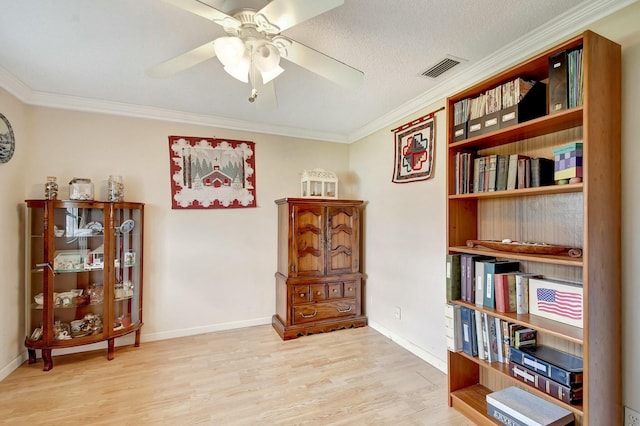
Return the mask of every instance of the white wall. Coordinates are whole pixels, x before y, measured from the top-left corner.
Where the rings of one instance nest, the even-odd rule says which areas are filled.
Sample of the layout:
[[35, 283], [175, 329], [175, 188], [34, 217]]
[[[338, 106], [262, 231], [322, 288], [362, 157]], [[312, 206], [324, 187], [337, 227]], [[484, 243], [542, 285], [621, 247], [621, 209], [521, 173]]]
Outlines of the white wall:
[[[97, 199], [104, 199], [106, 180], [109, 174], [121, 174], [124, 180], [126, 200], [145, 202], [144, 277], [144, 315], [143, 340], [175, 337], [229, 328], [268, 323], [275, 310], [276, 224], [276, 198], [299, 196], [299, 184], [302, 169], [321, 167], [348, 178], [348, 145], [224, 130], [182, 124], [39, 107], [24, 107], [2, 91], [0, 111], [27, 109], [29, 118], [30, 137], [20, 134], [19, 158], [0, 168], [0, 186], [3, 196], [0, 212], [0, 246], [3, 275], [1, 306], [4, 317], [2, 323], [12, 327], [1, 327], [0, 368], [20, 362], [24, 338], [23, 250], [19, 211], [25, 198], [43, 198], [43, 183], [49, 175], [56, 176], [61, 184], [60, 199], [68, 196], [67, 182], [74, 177], [88, 177], [95, 183]], [[168, 135], [199, 136], [255, 141], [257, 208], [198, 210], [171, 210]], [[341, 194], [348, 196], [348, 190], [340, 186]]]
[[21, 260], [23, 256], [23, 219], [20, 207], [24, 199], [24, 170], [28, 161], [27, 149], [28, 137], [27, 108], [0, 87], [0, 111], [9, 121], [13, 129], [16, 141], [16, 148], [13, 158], [7, 163], [0, 164], [0, 354], [0, 379], [4, 377], [19, 365], [15, 360], [24, 343], [24, 294], [22, 285], [24, 274]]
[[[368, 201], [365, 214], [364, 271], [367, 277], [365, 289], [366, 299], [366, 309], [370, 325], [433, 364], [446, 371], [446, 345], [443, 319], [445, 294], [444, 279], [444, 255], [446, 248], [445, 224], [446, 220], [445, 189], [446, 145], [446, 120], [445, 111], [436, 113], [436, 137], [434, 177], [430, 180], [402, 184], [392, 183], [394, 152], [393, 133], [389, 130], [445, 106], [441, 101], [405, 119], [350, 145], [350, 167], [358, 183], [358, 197]], [[395, 319], [396, 306], [401, 309], [401, 320]]]
[[623, 403], [640, 412], [640, 328], [640, 287], [637, 280], [640, 275], [640, 226], [638, 222], [640, 215], [640, 176], [637, 169], [640, 158], [640, 126], [638, 111], [640, 111], [640, 38], [640, 4], [637, 3], [594, 25], [593, 30], [621, 44], [622, 48], [622, 234], [622, 258], [623, 335]]

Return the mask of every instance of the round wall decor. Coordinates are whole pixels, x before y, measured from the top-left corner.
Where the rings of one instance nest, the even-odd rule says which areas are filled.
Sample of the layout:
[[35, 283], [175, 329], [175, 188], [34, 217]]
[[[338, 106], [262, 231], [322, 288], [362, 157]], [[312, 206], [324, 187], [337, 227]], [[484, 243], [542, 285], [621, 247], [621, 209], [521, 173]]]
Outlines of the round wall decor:
[[11, 126], [8, 120], [4, 115], [0, 113], [0, 163], [7, 163], [13, 156], [15, 148], [15, 139], [13, 131]]

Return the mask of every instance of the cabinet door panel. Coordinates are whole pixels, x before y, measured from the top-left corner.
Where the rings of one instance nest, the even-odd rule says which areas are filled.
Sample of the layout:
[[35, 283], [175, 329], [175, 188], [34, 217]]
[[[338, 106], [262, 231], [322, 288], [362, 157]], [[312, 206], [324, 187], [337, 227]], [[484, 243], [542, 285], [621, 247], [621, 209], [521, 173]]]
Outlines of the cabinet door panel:
[[358, 255], [358, 209], [355, 207], [329, 207], [328, 212], [327, 239], [328, 255], [327, 274], [335, 274], [349, 272], [356, 272], [358, 269], [357, 261]]
[[325, 260], [324, 249], [324, 237], [323, 232], [325, 220], [322, 207], [301, 205], [293, 207], [293, 232], [294, 236], [293, 243], [293, 251], [292, 262], [294, 262], [293, 268], [298, 276], [319, 276], [324, 274], [324, 264]]

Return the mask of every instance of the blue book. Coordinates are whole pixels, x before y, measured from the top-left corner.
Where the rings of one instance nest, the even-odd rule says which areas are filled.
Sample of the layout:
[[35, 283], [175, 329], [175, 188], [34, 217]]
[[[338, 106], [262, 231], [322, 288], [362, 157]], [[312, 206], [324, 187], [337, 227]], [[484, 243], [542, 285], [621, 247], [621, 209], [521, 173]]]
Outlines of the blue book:
[[463, 351], [467, 354], [471, 356], [477, 356], [477, 342], [475, 322], [475, 314], [472, 310], [468, 308], [463, 306], [461, 309], [461, 325], [462, 329]]
[[484, 279], [483, 302], [484, 306], [488, 308], [495, 309], [496, 307], [494, 275], [498, 273], [511, 272], [518, 271], [520, 266], [519, 261], [514, 261], [504, 260], [506, 261], [489, 262], [485, 263], [484, 272], [485, 281]]

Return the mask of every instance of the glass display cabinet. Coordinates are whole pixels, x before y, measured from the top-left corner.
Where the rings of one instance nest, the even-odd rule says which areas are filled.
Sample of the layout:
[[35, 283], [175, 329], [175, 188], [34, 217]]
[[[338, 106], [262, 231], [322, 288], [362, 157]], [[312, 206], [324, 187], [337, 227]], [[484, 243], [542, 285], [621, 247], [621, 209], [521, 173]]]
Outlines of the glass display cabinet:
[[36, 350], [41, 350], [45, 372], [53, 367], [52, 350], [94, 343], [107, 340], [108, 359], [113, 359], [115, 338], [135, 332], [135, 346], [139, 346], [142, 317], [142, 261], [144, 205], [140, 203], [54, 200], [27, 200], [26, 221], [26, 334], [25, 345], [28, 349], [29, 363], [36, 363]]

